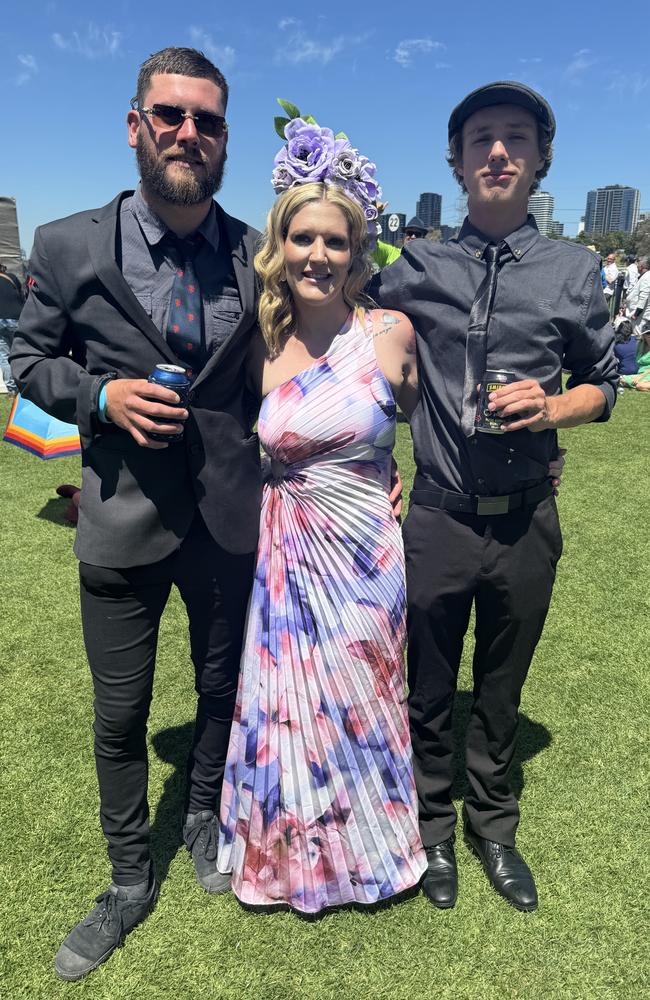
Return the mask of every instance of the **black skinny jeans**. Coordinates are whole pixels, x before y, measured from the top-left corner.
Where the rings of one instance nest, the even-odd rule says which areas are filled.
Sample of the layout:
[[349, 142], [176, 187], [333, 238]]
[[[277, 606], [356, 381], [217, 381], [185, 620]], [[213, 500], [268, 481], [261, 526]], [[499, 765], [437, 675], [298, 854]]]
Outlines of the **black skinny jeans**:
[[147, 798], [148, 765], [146, 739], [160, 620], [173, 584], [178, 587], [188, 613], [190, 642], [198, 701], [193, 743], [187, 766], [186, 811], [218, 810], [235, 700], [247, 603], [252, 581], [254, 554], [232, 555], [216, 544], [197, 513], [187, 537], [176, 552], [158, 563], [120, 570], [80, 564], [82, 625], [95, 692], [95, 753], [100, 795], [100, 815], [116, 884], [130, 885], [148, 877], [150, 865], [149, 842], [149, 810]]

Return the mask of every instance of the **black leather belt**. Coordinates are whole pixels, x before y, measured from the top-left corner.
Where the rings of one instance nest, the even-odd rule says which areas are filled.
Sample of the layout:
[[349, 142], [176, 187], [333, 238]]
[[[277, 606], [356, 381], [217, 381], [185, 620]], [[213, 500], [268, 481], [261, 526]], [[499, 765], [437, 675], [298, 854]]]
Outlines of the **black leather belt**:
[[410, 503], [429, 507], [463, 513], [471, 513], [485, 516], [505, 514], [517, 509], [536, 504], [551, 494], [553, 490], [551, 482], [547, 480], [535, 486], [519, 492], [498, 496], [489, 496], [467, 495], [440, 489], [429, 484], [417, 476], [410, 497]]

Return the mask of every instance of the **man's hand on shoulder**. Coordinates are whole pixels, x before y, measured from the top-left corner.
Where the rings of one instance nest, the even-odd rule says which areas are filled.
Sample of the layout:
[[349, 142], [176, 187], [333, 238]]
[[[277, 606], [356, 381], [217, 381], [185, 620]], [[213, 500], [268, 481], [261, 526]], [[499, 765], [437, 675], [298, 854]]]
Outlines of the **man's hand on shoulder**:
[[[110, 421], [129, 432], [139, 446], [159, 450], [168, 447], [167, 443], [153, 440], [147, 436], [150, 431], [167, 434], [181, 433], [182, 429], [177, 421], [185, 421], [188, 416], [187, 410], [175, 406], [180, 400], [175, 392], [142, 379], [114, 379], [106, 384], [106, 415]], [[166, 418], [169, 423], [159, 423]]]

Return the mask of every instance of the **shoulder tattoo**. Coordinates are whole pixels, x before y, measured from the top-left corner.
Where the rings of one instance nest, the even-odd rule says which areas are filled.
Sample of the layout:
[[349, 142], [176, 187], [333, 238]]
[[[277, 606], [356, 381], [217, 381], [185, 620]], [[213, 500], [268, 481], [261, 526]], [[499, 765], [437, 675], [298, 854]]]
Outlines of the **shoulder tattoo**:
[[379, 322], [379, 326], [373, 329], [373, 339], [380, 336], [387, 334], [394, 326], [399, 324], [400, 320], [388, 313], [384, 312]]

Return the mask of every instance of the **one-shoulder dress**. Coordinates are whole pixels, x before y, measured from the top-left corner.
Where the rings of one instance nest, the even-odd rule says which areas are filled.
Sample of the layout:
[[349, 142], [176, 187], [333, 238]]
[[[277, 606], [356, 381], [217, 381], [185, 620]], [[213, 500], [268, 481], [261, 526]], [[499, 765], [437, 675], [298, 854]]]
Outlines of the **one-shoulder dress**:
[[405, 696], [405, 578], [401, 535], [388, 498], [391, 455], [395, 438], [396, 406], [390, 386], [378, 366], [366, 316], [360, 311], [351, 315], [325, 356], [269, 393], [262, 405], [258, 426], [261, 443], [271, 460], [271, 476], [264, 489], [256, 569], [247, 622], [237, 700], [221, 800], [218, 867], [231, 873], [234, 893], [245, 905], [268, 907], [283, 904], [306, 914], [351, 903], [372, 904], [416, 886], [427, 866], [419, 832]]

